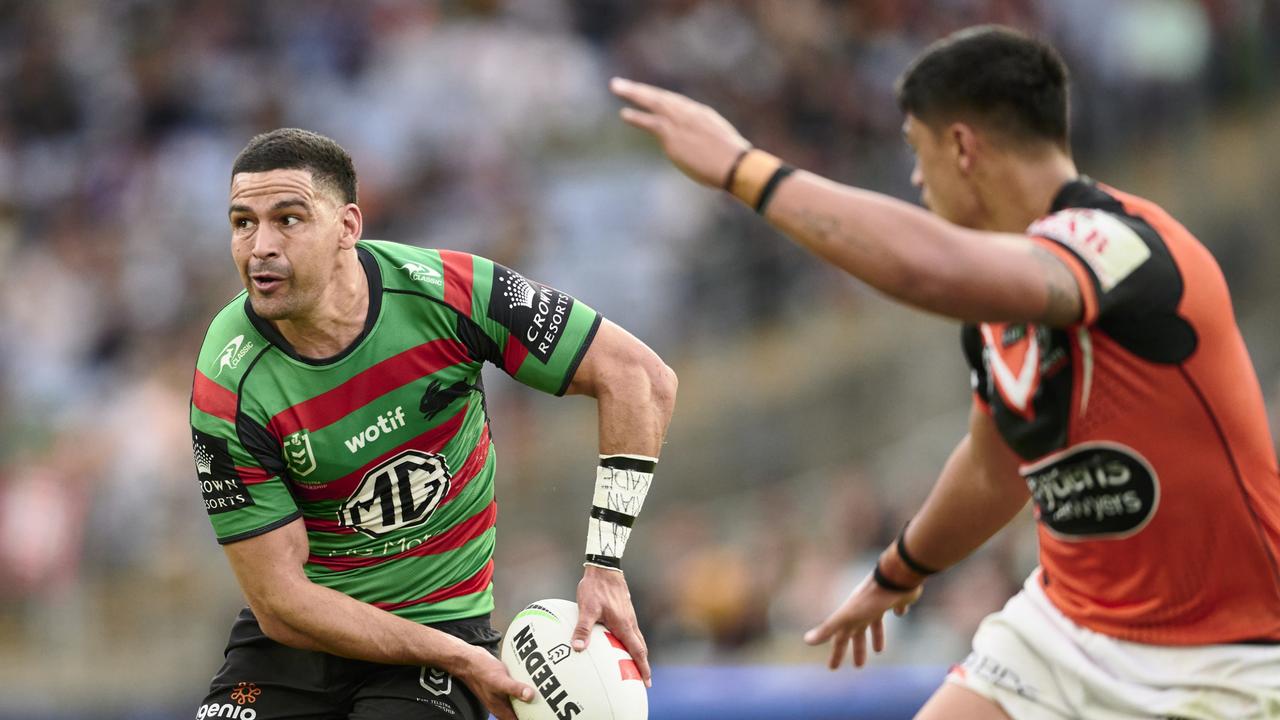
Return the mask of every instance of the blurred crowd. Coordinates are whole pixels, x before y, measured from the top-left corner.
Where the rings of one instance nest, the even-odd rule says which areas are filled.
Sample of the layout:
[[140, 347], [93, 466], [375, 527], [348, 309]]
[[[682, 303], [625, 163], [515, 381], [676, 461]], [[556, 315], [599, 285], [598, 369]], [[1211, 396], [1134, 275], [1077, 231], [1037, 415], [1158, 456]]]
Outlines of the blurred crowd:
[[[0, 650], [75, 652], [104, 633], [209, 620], [209, 608], [237, 602], [194, 487], [186, 415], [193, 359], [209, 318], [237, 291], [224, 212], [231, 160], [252, 134], [278, 126], [304, 126], [336, 138], [356, 158], [367, 236], [477, 252], [573, 293], [649, 342], [677, 368], [780, 326], [803, 324], [817, 306], [858, 307], [859, 291], [773, 235], [766, 227], [714, 192], [697, 190], [664, 166], [647, 140], [619, 123], [606, 80], [616, 74], [672, 87], [721, 109], [752, 141], [802, 167], [913, 200], [892, 83], [912, 56], [931, 40], [969, 24], [999, 21], [1046, 35], [1063, 51], [1075, 77], [1074, 138], [1081, 165], [1122, 162], [1132, 146], [1200, 127], [1210, 115], [1269, 103], [1280, 85], [1280, 4], [1272, 0], [416, 0], [0, 0], [0, 642]], [[656, 653], [687, 660], [787, 659], [796, 634], [845, 594], [918, 502], [889, 497], [851, 456], [846, 465], [781, 482], [804, 492], [769, 490], [656, 506], [642, 529], [686, 549], [672, 563], [637, 558], [631, 586]], [[926, 596], [934, 607], [902, 626], [901, 661], [946, 662], [957, 658], [977, 620], [1011, 593], [1035, 557], [1026, 532], [1009, 534]], [[501, 608], [571, 589], [583, 518], [570, 513], [563, 537], [507, 512], [503, 522]], [[544, 411], [518, 391], [496, 388], [493, 412], [505, 469], [546, 465], [533, 441], [503, 443], [504, 423]], [[499, 489], [518, 502], [537, 493], [540, 477], [520, 477]]]

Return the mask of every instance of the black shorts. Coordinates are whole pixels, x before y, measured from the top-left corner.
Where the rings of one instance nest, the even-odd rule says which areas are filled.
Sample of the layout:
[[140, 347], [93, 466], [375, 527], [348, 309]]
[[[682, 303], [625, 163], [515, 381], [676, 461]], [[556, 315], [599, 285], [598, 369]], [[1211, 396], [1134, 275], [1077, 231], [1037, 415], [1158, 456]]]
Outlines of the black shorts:
[[[292, 648], [271, 640], [263, 632], [249, 608], [242, 610], [232, 628], [223, 666], [212, 681], [210, 690], [194, 716], [199, 720], [226, 718], [237, 720], [486, 720], [488, 713], [470, 689], [444, 671], [425, 667], [390, 665], [348, 659], [326, 653]], [[493, 629], [487, 616], [435, 624], [431, 626], [496, 654], [501, 635]]]

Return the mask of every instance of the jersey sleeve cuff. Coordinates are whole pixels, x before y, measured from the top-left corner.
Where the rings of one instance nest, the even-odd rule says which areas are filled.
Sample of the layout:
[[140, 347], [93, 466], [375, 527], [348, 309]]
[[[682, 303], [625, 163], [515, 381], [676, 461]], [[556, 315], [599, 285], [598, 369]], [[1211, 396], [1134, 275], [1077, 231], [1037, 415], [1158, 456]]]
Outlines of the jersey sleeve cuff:
[[594, 320], [576, 354], [568, 368], [564, 379], [560, 387], [555, 394], [558, 398], [566, 393], [582, 361], [594, 340], [596, 334], [603, 320], [603, 315], [597, 312]]
[[1077, 324], [1082, 325], [1089, 325], [1096, 321], [1098, 314], [1098, 301], [1096, 281], [1091, 272], [1082, 260], [1072, 251], [1061, 244], [1050, 239], [1042, 237], [1033, 237], [1033, 241], [1062, 261], [1074, 277], [1078, 286], [1082, 303], [1082, 315]]
[[255, 529], [224, 537], [219, 537], [216, 541], [221, 545], [225, 545], [255, 537], [279, 528], [301, 517], [302, 513], [300, 509], [295, 511], [280, 519]]

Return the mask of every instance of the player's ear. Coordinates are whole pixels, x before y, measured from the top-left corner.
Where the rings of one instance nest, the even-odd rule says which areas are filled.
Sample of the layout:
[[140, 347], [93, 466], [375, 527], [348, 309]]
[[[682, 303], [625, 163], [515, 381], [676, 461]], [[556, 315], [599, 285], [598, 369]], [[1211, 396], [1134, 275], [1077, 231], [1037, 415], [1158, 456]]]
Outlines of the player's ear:
[[979, 137], [972, 126], [963, 122], [954, 122], [946, 129], [946, 140], [957, 168], [964, 175], [970, 174], [973, 170], [979, 143]]
[[339, 210], [342, 229], [339, 243], [342, 249], [349, 249], [355, 246], [356, 242], [361, 238], [363, 221], [361, 211], [355, 203], [348, 203]]

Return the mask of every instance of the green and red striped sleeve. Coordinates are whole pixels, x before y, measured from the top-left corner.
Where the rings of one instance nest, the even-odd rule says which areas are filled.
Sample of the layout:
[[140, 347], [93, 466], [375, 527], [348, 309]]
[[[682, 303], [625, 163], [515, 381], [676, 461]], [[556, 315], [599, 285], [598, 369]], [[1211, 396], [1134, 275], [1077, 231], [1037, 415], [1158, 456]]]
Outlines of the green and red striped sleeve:
[[496, 345], [497, 357], [491, 359], [516, 380], [545, 392], [561, 395], [566, 391], [602, 320], [595, 310], [565, 292], [527, 278], [517, 272], [483, 257], [455, 251], [440, 250], [443, 268], [443, 301], [465, 315]]
[[[241, 430], [253, 433], [253, 421], [240, 415], [237, 391], [204, 373], [204, 365], [210, 365], [216, 376], [225, 376], [234, 381], [240, 374], [228, 367], [218, 367], [216, 355], [214, 362], [199, 362], [194, 376], [190, 412], [193, 452], [202, 499], [219, 543], [225, 544], [264, 533], [290, 522], [301, 514], [282, 478], [279, 460], [259, 449], [257, 453], [245, 446]], [[240, 345], [251, 346], [252, 342], [245, 342], [240, 335]], [[265, 350], [260, 341], [256, 350]]]

